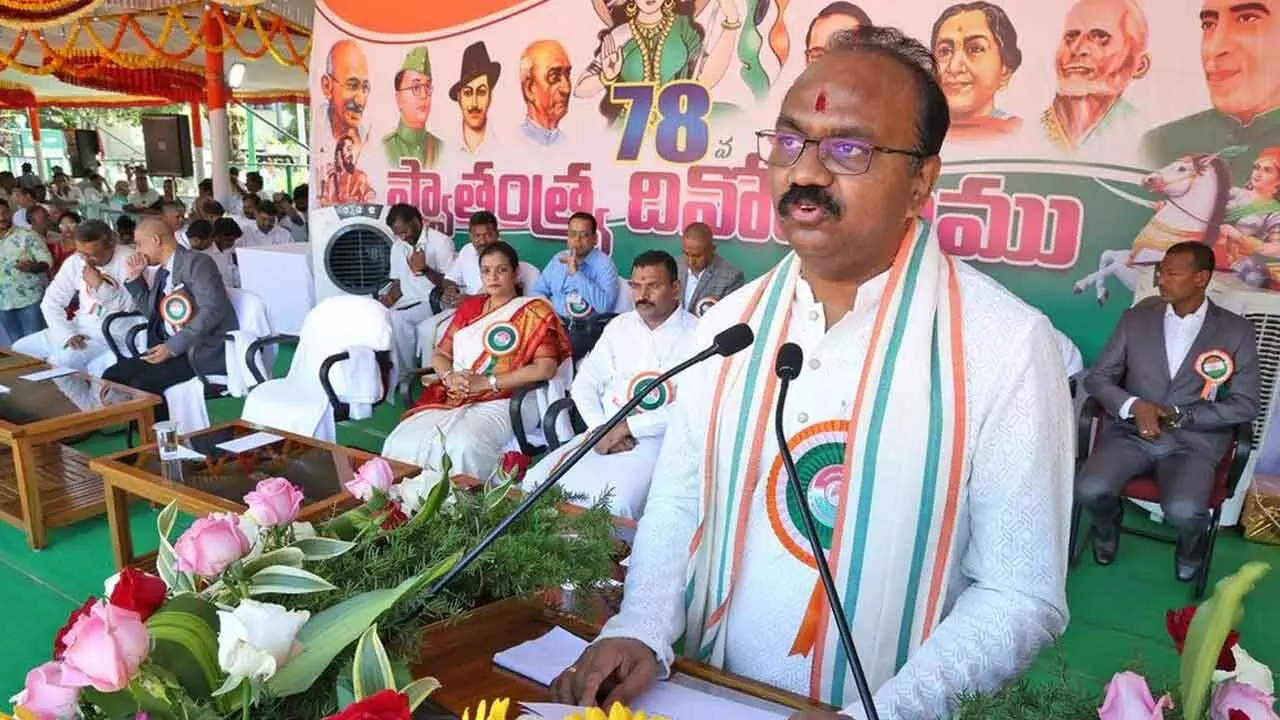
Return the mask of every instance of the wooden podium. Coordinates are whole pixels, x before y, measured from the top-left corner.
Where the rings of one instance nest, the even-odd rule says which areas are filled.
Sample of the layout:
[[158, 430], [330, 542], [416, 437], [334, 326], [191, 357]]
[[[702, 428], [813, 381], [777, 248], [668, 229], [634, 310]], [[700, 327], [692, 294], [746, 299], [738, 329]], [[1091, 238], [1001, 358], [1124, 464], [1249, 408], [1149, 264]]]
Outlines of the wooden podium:
[[[424, 631], [421, 654], [413, 672], [414, 677], [432, 676], [443, 685], [430, 697], [431, 710], [424, 706], [417, 718], [433, 720], [461, 716], [464, 709], [475, 708], [481, 700], [510, 698], [513, 705], [507, 717], [517, 717], [515, 704], [521, 702], [545, 702], [549, 700], [548, 688], [496, 666], [493, 661], [494, 654], [541, 636], [556, 626], [588, 640], [595, 638], [599, 628], [576, 617], [558, 612], [537, 601], [521, 599], [511, 599], [497, 602], [458, 617], [428, 626]], [[724, 690], [721, 694], [771, 703], [783, 711], [819, 707], [806, 698], [681, 658], [674, 665], [675, 673]]]

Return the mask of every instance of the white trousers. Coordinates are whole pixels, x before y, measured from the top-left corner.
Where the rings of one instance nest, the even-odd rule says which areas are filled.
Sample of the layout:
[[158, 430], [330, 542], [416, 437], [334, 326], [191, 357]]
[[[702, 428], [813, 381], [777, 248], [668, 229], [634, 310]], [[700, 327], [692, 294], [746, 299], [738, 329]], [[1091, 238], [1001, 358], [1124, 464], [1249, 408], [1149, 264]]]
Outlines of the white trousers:
[[[608, 504], [612, 515], [638, 521], [643, 513], [662, 441], [662, 437], [638, 438], [636, 447], [630, 451], [608, 455], [591, 450], [564, 477], [558, 485], [567, 493], [582, 496], [578, 504], [590, 505], [607, 492], [611, 493]], [[578, 448], [585, 438], [585, 432], [548, 454], [529, 470], [522, 485], [527, 492], [546, 482], [562, 460]]]
[[77, 318], [74, 322], [77, 334], [85, 335], [88, 339], [84, 348], [79, 350], [66, 347], [55, 347], [51, 331], [47, 329], [21, 338], [12, 344], [12, 349], [16, 352], [39, 358], [56, 367], [67, 367], [86, 372], [100, 378], [105, 370], [115, 364], [116, 358], [103, 339], [99, 318], [85, 319]]
[[[422, 366], [417, 361], [419, 346], [419, 327], [431, 320], [433, 314], [429, 301], [424, 300], [417, 305], [406, 309], [392, 309], [390, 314], [397, 368], [403, 373]], [[422, 359], [424, 365], [430, 360], [429, 349]]]

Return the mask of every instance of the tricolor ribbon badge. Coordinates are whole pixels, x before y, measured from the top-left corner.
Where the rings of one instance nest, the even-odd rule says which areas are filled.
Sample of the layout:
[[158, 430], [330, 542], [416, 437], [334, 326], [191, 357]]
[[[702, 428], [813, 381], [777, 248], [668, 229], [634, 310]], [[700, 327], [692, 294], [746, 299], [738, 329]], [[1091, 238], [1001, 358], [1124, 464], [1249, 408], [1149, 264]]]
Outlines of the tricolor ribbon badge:
[[718, 302], [718, 298], [711, 296], [703, 298], [696, 303], [694, 310], [694, 314], [699, 317], [703, 315], [713, 306]]
[[1205, 381], [1201, 396], [1205, 400], [1210, 400], [1215, 396], [1217, 389], [1227, 382], [1234, 373], [1234, 365], [1231, 357], [1225, 350], [1213, 349], [1202, 354], [1196, 359], [1195, 370]]
[[194, 309], [191, 299], [179, 286], [161, 300], [161, 309], [165, 322], [175, 328], [181, 328], [185, 326], [193, 319]]
[[571, 318], [576, 319], [583, 319], [589, 317], [592, 313], [592, 307], [578, 292], [570, 292], [566, 297], [566, 308]]

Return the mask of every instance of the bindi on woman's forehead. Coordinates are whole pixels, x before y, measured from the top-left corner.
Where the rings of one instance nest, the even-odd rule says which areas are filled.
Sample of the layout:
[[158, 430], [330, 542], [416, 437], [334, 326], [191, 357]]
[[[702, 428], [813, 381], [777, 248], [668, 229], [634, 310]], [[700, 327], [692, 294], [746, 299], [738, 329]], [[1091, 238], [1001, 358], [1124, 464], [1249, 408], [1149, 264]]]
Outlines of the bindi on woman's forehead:
[[825, 88], [819, 91], [815, 99], [814, 106], [814, 111], [821, 114], [826, 112], [828, 107], [828, 95]]

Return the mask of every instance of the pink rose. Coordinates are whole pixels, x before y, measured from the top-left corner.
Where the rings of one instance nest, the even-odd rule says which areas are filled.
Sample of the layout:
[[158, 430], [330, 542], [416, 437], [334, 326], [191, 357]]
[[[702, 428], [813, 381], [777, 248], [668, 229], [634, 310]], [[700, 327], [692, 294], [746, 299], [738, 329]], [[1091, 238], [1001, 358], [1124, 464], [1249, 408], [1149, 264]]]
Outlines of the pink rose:
[[1158, 702], [1153, 698], [1145, 678], [1132, 672], [1122, 672], [1116, 674], [1108, 685], [1104, 702], [1098, 712], [1100, 720], [1162, 720], [1164, 716], [1164, 709], [1173, 707], [1173, 701], [1169, 695], [1162, 696]]
[[291, 525], [298, 515], [304, 496], [301, 490], [285, 478], [276, 477], [262, 480], [253, 491], [244, 496], [244, 500], [248, 507], [248, 512], [259, 525], [266, 527]]
[[1231, 720], [1232, 714], [1239, 718], [1241, 714], [1249, 720], [1277, 720], [1277, 715], [1273, 709], [1275, 698], [1252, 685], [1234, 680], [1228, 680], [1217, 685], [1213, 694], [1210, 714], [1211, 720]]
[[380, 457], [375, 457], [365, 463], [357, 470], [353, 479], [345, 483], [346, 490], [363, 502], [367, 502], [374, 498], [375, 491], [385, 494], [390, 490], [394, 477], [393, 471], [386, 460]]
[[244, 556], [250, 549], [249, 540], [240, 529], [237, 516], [230, 514], [213, 514], [196, 520], [174, 545], [176, 559], [175, 566], [178, 571], [191, 572], [203, 577], [210, 578], [217, 576], [235, 561]]
[[88, 614], [81, 618], [66, 636], [67, 649], [64, 655], [62, 684], [77, 687], [91, 686], [102, 692], [114, 692], [125, 688], [149, 652], [150, 640], [145, 626], [136, 612], [101, 603], [93, 607]]
[[49, 662], [29, 671], [26, 676], [25, 689], [12, 699], [14, 704], [22, 707], [34, 714], [40, 720], [61, 720], [78, 717], [79, 687], [66, 684], [62, 662]]

